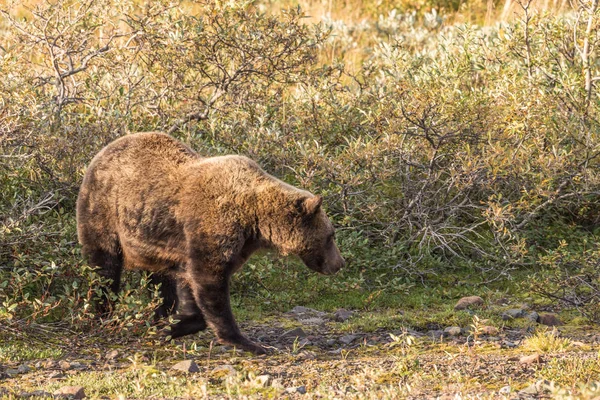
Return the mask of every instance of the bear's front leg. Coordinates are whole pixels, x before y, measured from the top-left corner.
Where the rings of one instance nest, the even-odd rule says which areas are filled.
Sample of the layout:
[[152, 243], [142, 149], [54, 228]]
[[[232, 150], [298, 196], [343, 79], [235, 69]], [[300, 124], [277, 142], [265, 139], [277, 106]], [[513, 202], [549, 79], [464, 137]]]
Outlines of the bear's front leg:
[[265, 354], [266, 350], [262, 347], [252, 342], [241, 333], [236, 323], [230, 306], [229, 287], [229, 276], [206, 276], [206, 274], [198, 274], [192, 283], [190, 283], [194, 297], [206, 320], [209, 325], [214, 331], [220, 343], [231, 345], [256, 354]]

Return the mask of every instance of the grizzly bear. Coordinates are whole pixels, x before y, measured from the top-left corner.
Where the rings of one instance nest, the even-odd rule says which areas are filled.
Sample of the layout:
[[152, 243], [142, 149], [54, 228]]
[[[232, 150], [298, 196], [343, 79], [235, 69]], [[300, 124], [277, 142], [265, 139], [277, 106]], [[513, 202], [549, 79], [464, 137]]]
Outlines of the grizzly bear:
[[173, 338], [198, 332], [210, 326], [220, 341], [257, 354], [265, 354], [265, 349], [246, 338], [239, 330], [230, 307], [229, 285], [231, 275], [239, 270], [252, 253], [261, 248], [273, 248], [283, 255], [295, 254], [311, 269], [324, 274], [333, 274], [343, 267], [345, 262], [334, 241], [334, 227], [321, 207], [322, 198], [287, 184], [266, 173], [254, 161], [242, 156], [233, 155], [203, 158], [181, 142], [163, 133], [150, 132], [127, 135], [109, 144], [96, 155], [86, 171], [77, 201], [77, 228], [82, 250], [92, 266], [99, 267], [99, 274], [111, 281], [97, 307], [101, 315], [111, 311], [110, 292], [116, 293], [119, 289], [122, 268], [152, 271], [152, 282], [161, 284], [163, 303], [155, 312], [159, 318], [175, 313], [177, 322], [168, 328], [169, 335]]

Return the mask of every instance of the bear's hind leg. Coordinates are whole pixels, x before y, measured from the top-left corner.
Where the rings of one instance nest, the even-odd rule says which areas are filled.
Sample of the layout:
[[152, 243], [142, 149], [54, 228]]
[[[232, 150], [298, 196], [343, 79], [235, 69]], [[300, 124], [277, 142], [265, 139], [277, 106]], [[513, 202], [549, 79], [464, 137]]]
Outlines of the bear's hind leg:
[[175, 338], [196, 333], [206, 329], [207, 325], [201, 310], [197, 306], [190, 288], [183, 282], [179, 281], [177, 284], [177, 292], [179, 303], [177, 315], [175, 318], [180, 321], [170, 327], [170, 337]]
[[123, 257], [120, 251], [115, 254], [101, 249], [84, 249], [84, 253], [88, 256], [89, 265], [95, 267], [99, 267], [98, 273], [101, 277], [110, 281], [108, 287], [102, 286], [102, 295], [96, 307], [100, 316], [107, 316], [113, 310], [113, 303], [110, 295], [118, 293], [120, 286], [120, 282], [123, 265]]

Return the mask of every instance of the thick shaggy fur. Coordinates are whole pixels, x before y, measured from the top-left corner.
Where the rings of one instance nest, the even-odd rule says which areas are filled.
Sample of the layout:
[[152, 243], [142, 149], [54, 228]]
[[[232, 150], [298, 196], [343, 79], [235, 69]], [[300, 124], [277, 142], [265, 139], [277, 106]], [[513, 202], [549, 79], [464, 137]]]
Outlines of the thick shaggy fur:
[[[297, 254], [310, 269], [327, 274], [335, 273], [345, 264], [333, 239], [334, 228], [321, 208], [321, 198], [286, 184], [266, 173], [252, 160], [241, 156], [202, 158], [187, 146], [164, 133], [129, 134], [109, 144], [93, 159], [84, 177], [77, 203], [77, 219], [79, 240], [92, 266], [98, 266], [101, 274], [112, 280], [110, 291], [118, 292], [122, 268], [152, 270], [154, 283], [160, 283], [165, 302], [157, 311], [157, 316], [165, 316], [177, 310], [179, 322], [170, 328], [172, 337], [195, 333], [209, 325], [221, 341], [255, 353], [264, 353], [264, 349], [242, 335], [232, 315], [229, 299], [229, 277], [259, 248], [276, 248], [281, 254]], [[102, 313], [108, 312], [110, 308], [107, 295], [99, 306]]]

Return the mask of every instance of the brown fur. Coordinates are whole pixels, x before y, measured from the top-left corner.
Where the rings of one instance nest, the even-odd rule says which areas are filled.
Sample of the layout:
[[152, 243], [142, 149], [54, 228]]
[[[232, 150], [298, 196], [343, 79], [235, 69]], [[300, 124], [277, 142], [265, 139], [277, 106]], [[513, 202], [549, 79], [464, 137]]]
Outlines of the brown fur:
[[[100, 267], [100, 273], [113, 281], [110, 290], [118, 291], [122, 267], [152, 271], [154, 283], [160, 283], [165, 302], [156, 312], [159, 317], [177, 310], [179, 323], [171, 327], [171, 337], [177, 337], [204, 329], [208, 323], [221, 341], [257, 353], [264, 353], [264, 349], [242, 336], [235, 322], [229, 305], [229, 277], [259, 248], [271, 247], [283, 254], [297, 254], [310, 269], [327, 274], [335, 273], [345, 264], [333, 240], [334, 228], [321, 208], [321, 198], [287, 184], [266, 173], [252, 160], [241, 156], [202, 158], [185, 145], [162, 133], [139, 133], [123, 137], [108, 145], [92, 161], [83, 180], [77, 203], [77, 219], [79, 240], [92, 265]], [[108, 312], [111, 304], [105, 299], [100, 305], [100, 312]]]

